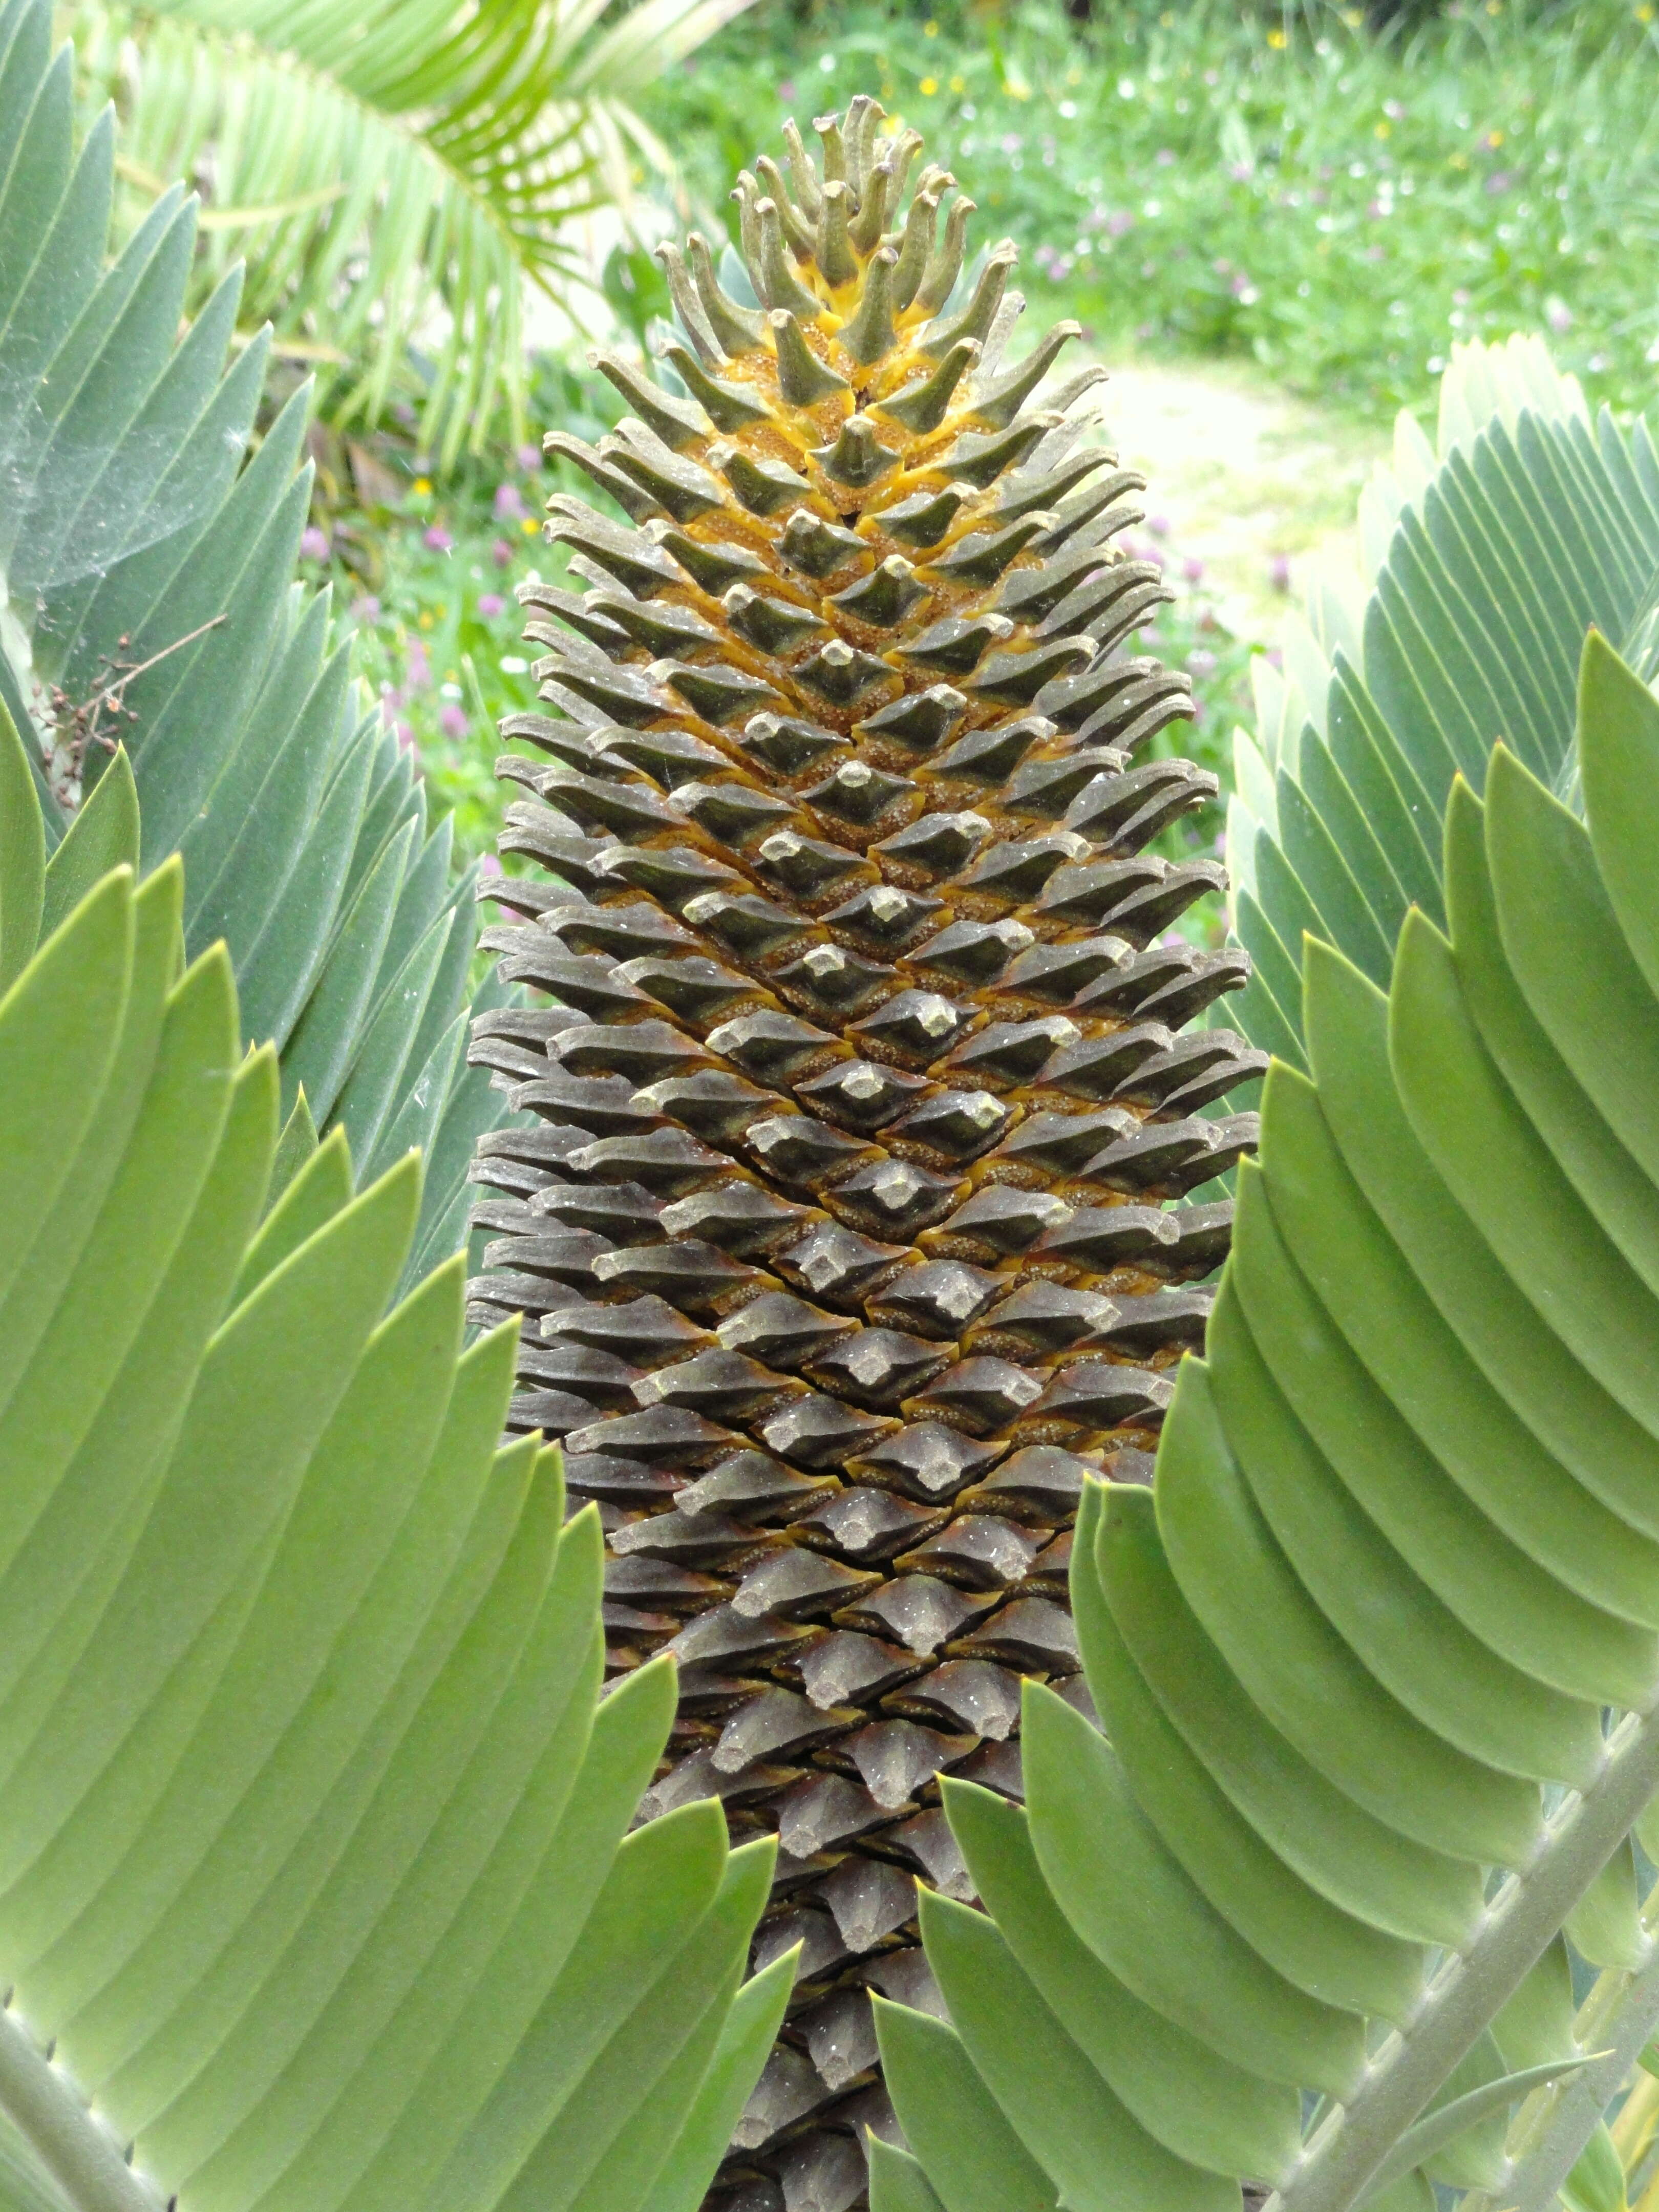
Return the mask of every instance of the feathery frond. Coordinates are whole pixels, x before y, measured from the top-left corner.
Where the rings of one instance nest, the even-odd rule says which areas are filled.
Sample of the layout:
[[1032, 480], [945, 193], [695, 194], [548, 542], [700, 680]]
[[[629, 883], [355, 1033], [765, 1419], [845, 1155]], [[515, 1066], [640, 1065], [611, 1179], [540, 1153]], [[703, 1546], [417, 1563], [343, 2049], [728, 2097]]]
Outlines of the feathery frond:
[[145, 200], [178, 178], [194, 185], [205, 201], [198, 285], [210, 287], [245, 255], [251, 270], [243, 327], [270, 320], [282, 347], [318, 367], [329, 412], [338, 421], [374, 420], [406, 377], [411, 343], [434, 367], [421, 411], [422, 437], [445, 463], [483, 438], [504, 399], [521, 434], [525, 387], [522, 291], [526, 282], [558, 298], [582, 272], [570, 227], [586, 215], [629, 198], [631, 167], [652, 145], [627, 103], [751, 0], [647, 0], [626, 9], [599, 0], [156, 0], [139, 8], [75, 0], [65, 17], [79, 44], [82, 82], [97, 98], [112, 94], [124, 114], [123, 172]]

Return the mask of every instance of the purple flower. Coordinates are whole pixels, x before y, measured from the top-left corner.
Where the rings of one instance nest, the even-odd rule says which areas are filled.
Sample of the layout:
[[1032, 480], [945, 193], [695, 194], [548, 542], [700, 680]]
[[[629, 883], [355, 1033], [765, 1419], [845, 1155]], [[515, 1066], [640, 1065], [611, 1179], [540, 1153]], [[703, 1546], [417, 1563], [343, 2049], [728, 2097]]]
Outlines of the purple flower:
[[301, 558], [309, 561], [319, 562], [326, 560], [330, 554], [330, 541], [327, 534], [320, 528], [313, 524], [307, 526], [301, 534], [299, 549]]
[[1146, 528], [1153, 536], [1159, 538], [1165, 538], [1170, 534], [1170, 526], [1168, 517], [1159, 512], [1146, 518]]
[[1287, 555], [1279, 552], [1271, 557], [1268, 566], [1269, 580], [1273, 589], [1287, 593], [1291, 584], [1291, 564]]
[[485, 877], [500, 876], [502, 872], [500, 860], [493, 854], [485, 854], [481, 858], [479, 864], [479, 874]]
[[1390, 120], [1396, 121], [1403, 119], [1406, 111], [1401, 103], [1393, 98], [1384, 101], [1382, 105], [1382, 112]]
[[497, 487], [494, 499], [494, 515], [499, 523], [522, 520], [526, 511], [521, 494], [515, 484], [505, 481]]
[[350, 611], [354, 619], [361, 625], [372, 625], [379, 621], [382, 611], [380, 601], [374, 594], [365, 594], [358, 597], [352, 604]]
[[1510, 190], [1514, 181], [1511, 173], [1501, 170], [1494, 172], [1486, 179], [1484, 189], [1489, 196], [1500, 196]]
[[465, 736], [468, 727], [468, 720], [465, 711], [459, 704], [452, 702], [445, 705], [440, 711], [439, 724], [443, 735], [453, 739], [459, 739]]
[[403, 690], [386, 684], [382, 685], [381, 700], [381, 717], [384, 726], [390, 728], [396, 723], [398, 712], [406, 702], [406, 693]]
[[1176, 157], [1173, 150], [1167, 148], [1158, 149], [1154, 156], [1155, 166], [1160, 167], [1167, 167], [1175, 165]]
[[777, 86], [777, 98], [785, 104], [793, 103], [797, 96], [797, 88], [793, 80], [786, 78]]
[[1553, 296], [1545, 302], [1544, 317], [1552, 331], [1558, 335], [1563, 335], [1572, 327], [1574, 320], [1572, 312], [1565, 301], [1557, 297]]
[[416, 747], [415, 734], [411, 726], [406, 721], [399, 720], [395, 726], [396, 736], [400, 750], [414, 751]]
[[526, 442], [517, 448], [515, 458], [519, 467], [527, 473], [534, 473], [541, 468], [544, 458], [540, 447], [532, 442]]
[[501, 596], [494, 592], [484, 592], [479, 596], [477, 605], [477, 611], [481, 619], [492, 620], [502, 612], [505, 602]]
[[1106, 216], [1104, 226], [1108, 236], [1113, 239], [1121, 238], [1133, 228], [1134, 224], [1134, 216], [1126, 210], [1111, 210]]
[[410, 645], [406, 671], [408, 688], [412, 691], [430, 689], [433, 681], [431, 668], [425, 647], [418, 640]]
[[1196, 586], [1203, 578], [1205, 572], [1205, 563], [1196, 556], [1189, 556], [1182, 561], [1182, 572], [1184, 579], [1190, 585]]
[[514, 550], [510, 541], [499, 537], [494, 542], [492, 547], [492, 557], [497, 568], [505, 568], [510, 565], [514, 555]]
[[450, 533], [440, 525], [434, 524], [424, 531], [422, 541], [426, 548], [446, 555], [453, 550], [454, 542]]
[[1231, 180], [1237, 183], [1249, 182], [1254, 173], [1252, 165], [1245, 162], [1237, 162], [1231, 165], [1228, 173]]
[[1206, 648], [1199, 647], [1193, 650], [1188, 657], [1188, 672], [1196, 679], [1202, 680], [1214, 674], [1218, 663], [1216, 655]]

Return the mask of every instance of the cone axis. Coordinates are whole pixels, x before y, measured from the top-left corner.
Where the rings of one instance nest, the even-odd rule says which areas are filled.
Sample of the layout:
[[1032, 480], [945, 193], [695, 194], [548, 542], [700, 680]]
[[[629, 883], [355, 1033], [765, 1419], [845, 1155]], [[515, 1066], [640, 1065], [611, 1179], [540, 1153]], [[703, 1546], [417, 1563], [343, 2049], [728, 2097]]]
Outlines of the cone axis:
[[680, 1662], [681, 1717], [647, 1811], [718, 1794], [735, 1832], [778, 1832], [779, 1881], [757, 1961], [804, 1946], [794, 2006], [722, 2178], [741, 2212], [842, 2212], [863, 2194], [862, 2129], [888, 2133], [866, 1990], [936, 2004], [915, 1935], [915, 1878], [967, 1894], [936, 1784], [943, 1770], [1018, 1795], [1018, 1678], [1076, 1676], [1066, 1574], [1073, 1507], [1088, 1471], [1143, 1480], [1179, 1352], [1200, 1340], [1229, 1206], [1179, 1201], [1254, 1146], [1255, 1116], [1202, 1114], [1266, 1064], [1228, 1030], [1182, 1028], [1246, 979], [1246, 957], [1164, 936], [1221, 871], [1147, 850], [1215, 781], [1186, 760], [1137, 757], [1191, 702], [1187, 680], [1128, 647], [1164, 599], [1158, 570], [1115, 548], [1143, 483], [1088, 435], [1094, 368], [1036, 404], [1071, 325], [1004, 368], [1019, 301], [1006, 241], [962, 285], [969, 202], [921, 150], [866, 99], [817, 126], [817, 161], [787, 125], [787, 172], [763, 157], [735, 193], [757, 309], [723, 289], [704, 239], [662, 250], [684, 337], [665, 349], [672, 390], [617, 358], [597, 359], [634, 410], [597, 448], [552, 435], [629, 520], [556, 496], [549, 527], [581, 590], [524, 586], [544, 708], [502, 724], [547, 757], [505, 757], [498, 772], [519, 786], [500, 844], [540, 871], [489, 881], [501, 974], [550, 1001], [483, 1017], [471, 1050], [538, 1126], [487, 1136], [473, 1170], [488, 1244], [471, 1317], [526, 1316], [514, 1425], [564, 1438], [571, 1498], [598, 1500], [609, 1533], [608, 1633], [616, 1671], [668, 1649]]

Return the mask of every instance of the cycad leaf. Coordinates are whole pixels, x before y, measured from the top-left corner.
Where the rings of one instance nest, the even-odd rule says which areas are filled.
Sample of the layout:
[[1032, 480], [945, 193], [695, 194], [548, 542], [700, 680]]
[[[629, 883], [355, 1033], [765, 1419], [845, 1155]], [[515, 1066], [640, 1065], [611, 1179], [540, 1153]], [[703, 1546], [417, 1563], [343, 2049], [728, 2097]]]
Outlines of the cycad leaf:
[[0, 702], [0, 994], [22, 969], [39, 941], [44, 897], [46, 841], [27, 756], [12, 718]]
[[[1050, 1690], [1027, 1690], [1024, 1814], [961, 1783], [945, 1799], [989, 1918], [925, 1896], [923, 1936], [979, 2092], [1071, 2203], [1206, 2203], [1200, 2168], [1275, 2187], [1287, 2212], [1422, 2202], [1423, 2183], [1497, 2190], [1533, 2211], [1564, 2185], [1582, 2197], [1599, 2170], [1591, 2130], [1659, 2015], [1632, 1829], [1659, 1781], [1658, 1405], [1652, 1382], [1659, 1320], [1647, 1224], [1659, 1201], [1655, 912], [1632, 842], [1659, 805], [1659, 720], [1639, 679], [1590, 638], [1576, 739], [1592, 805], [1585, 825], [1501, 747], [1486, 772], [1486, 803], [1454, 786], [1445, 839], [1450, 935], [1414, 912], [1401, 935], [1387, 997], [1328, 946], [1308, 945], [1303, 984], [1312, 1079], [1278, 1066], [1266, 1085], [1261, 1162], [1242, 1170], [1237, 1227], [1203, 1358], [1183, 1363], [1150, 1486], [1096, 1486], [1079, 1512], [1071, 1576], [1084, 1665], [1105, 1733]], [[918, 2074], [894, 2094], [913, 2150], [939, 2199], [975, 2087], [958, 2066], [947, 2087]], [[1104, 2083], [1188, 2168], [1143, 2172], [1132, 2136], [1108, 2142]], [[1563, 1927], [1604, 1978], [1575, 2029]], [[1504, 2112], [1535, 2097], [1518, 2173], [1504, 2164]], [[1325, 2093], [1271, 2132], [1270, 2081]], [[1103, 1968], [1154, 2016], [1132, 2036]]]
[[[0, 656], [0, 696], [20, 720], [23, 787], [9, 752], [1, 801], [8, 904], [0, 916], [0, 975], [10, 974], [94, 881], [138, 852], [149, 869], [179, 848], [186, 859], [185, 945], [195, 955], [222, 939], [236, 963], [250, 1045], [270, 1041], [304, 1063], [288, 1078], [289, 1099], [305, 1077], [325, 1127], [337, 1100], [366, 1174], [389, 1164], [398, 1146], [434, 1138], [459, 1085], [474, 1127], [501, 1121], [501, 1098], [438, 1047], [463, 1014], [473, 941], [469, 880], [450, 887], [447, 838], [426, 836], [422, 808], [393, 732], [361, 711], [343, 651], [330, 654], [328, 595], [308, 598], [292, 581], [309, 479], [300, 472], [307, 398], [294, 394], [248, 458], [264, 367], [264, 337], [231, 355], [241, 278], [228, 266], [195, 322], [179, 331], [192, 265], [193, 204], [172, 192], [140, 220], [112, 266], [106, 267], [112, 120], [104, 116], [74, 156], [68, 49], [52, 59], [49, 10], [40, 0], [0, 0], [7, 115], [20, 125], [15, 161], [0, 175], [0, 234], [9, 283], [0, 283], [0, 447], [9, 490], [0, 558], [9, 613]], [[460, 1241], [454, 1176], [447, 1170], [422, 1221], [421, 1251], [434, 1261]], [[385, 925], [359, 973], [361, 892], [379, 867], [376, 913]], [[33, 847], [57, 846], [39, 913]]]
[[[1360, 514], [1376, 571], [1361, 624], [1320, 645], [1306, 624], [1294, 623], [1287, 703], [1238, 740], [1246, 793], [1277, 774], [1278, 800], [1270, 820], [1255, 799], [1237, 811], [1233, 877], [1251, 889], [1279, 943], [1295, 948], [1307, 928], [1382, 983], [1402, 916], [1395, 885], [1441, 921], [1441, 825], [1459, 772], [1479, 796], [1495, 743], [1558, 793], [1571, 798], [1577, 787], [1574, 690], [1584, 639], [1593, 628], [1632, 656], [1650, 653], [1659, 560], [1659, 510], [1635, 463], [1645, 431], [1623, 432], [1604, 413], [1595, 437], [1575, 380], [1557, 376], [1537, 341], [1506, 348], [1463, 347], [1444, 381], [1438, 453], [1396, 437], [1396, 480], [1368, 489]], [[1273, 1006], [1238, 1000], [1238, 1024], [1256, 1043], [1283, 1054], [1285, 1028], [1299, 1043], [1305, 1021], [1298, 984], [1269, 975]]]
[[118, 753], [52, 853], [46, 872], [40, 930], [46, 934], [57, 927], [101, 878], [118, 866], [138, 867], [140, 832], [138, 800], [131, 766], [124, 747]]
[[376, 417], [395, 389], [412, 388], [406, 334], [432, 331], [433, 373], [425, 380], [422, 444], [450, 462], [465, 445], [480, 446], [505, 399], [522, 437], [526, 388], [520, 296], [527, 282], [559, 298], [582, 273], [573, 225], [596, 207], [629, 198], [630, 163], [650, 141], [626, 103], [751, 0], [650, 0], [626, 8], [596, 0], [510, 0], [470, 14], [447, 0], [379, 0], [355, 8], [176, 0], [145, 12], [80, 0], [71, 12], [87, 85], [124, 96], [129, 161], [152, 177], [211, 171], [215, 180], [202, 257], [202, 280], [214, 282], [246, 253], [252, 266], [244, 319], [251, 327], [267, 319], [325, 370], [328, 409], [339, 421]]
[[96, 885], [0, 1000], [0, 2115], [27, 2147], [0, 2159], [0, 2188], [27, 2212], [137, 2212], [168, 2197], [190, 2209], [407, 2207], [449, 2170], [437, 2204], [547, 2203], [643, 2212], [659, 2171], [677, 2160], [678, 2205], [702, 2189], [769, 2042], [790, 1966], [733, 2004], [769, 1877], [769, 1845], [732, 1853], [712, 1802], [626, 1835], [674, 1710], [672, 1668], [644, 1669], [602, 1706], [601, 1535], [592, 1508], [565, 1525], [559, 1464], [532, 1437], [498, 1450], [514, 1361], [511, 1331], [462, 1352], [463, 1266], [459, 1255], [387, 1311], [418, 1215], [418, 1163], [407, 1158], [355, 1198], [343, 1134], [313, 1146], [261, 1223], [278, 1136], [275, 1055], [241, 1055], [234, 986], [222, 950], [180, 971], [178, 863], [137, 890], [128, 866]]

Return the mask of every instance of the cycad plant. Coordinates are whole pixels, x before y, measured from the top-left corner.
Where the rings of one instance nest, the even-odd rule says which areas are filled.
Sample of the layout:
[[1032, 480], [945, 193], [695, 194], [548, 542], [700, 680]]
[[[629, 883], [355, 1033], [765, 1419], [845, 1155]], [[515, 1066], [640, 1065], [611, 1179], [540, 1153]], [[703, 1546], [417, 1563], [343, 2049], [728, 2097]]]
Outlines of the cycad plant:
[[[525, 288], [562, 298], [584, 269], [577, 232], [582, 218], [630, 198], [630, 172], [642, 157], [664, 173], [672, 164], [629, 105], [641, 88], [750, 3], [750, 0], [502, 0], [474, 9], [441, 0], [161, 0], [143, 7], [77, 0], [64, 12], [80, 45], [82, 89], [94, 103], [115, 96], [125, 110], [124, 173], [134, 188], [136, 221], [155, 194], [181, 179], [203, 189], [209, 203], [197, 279], [204, 295], [246, 255], [252, 264], [246, 308], [250, 328], [269, 318], [287, 352], [320, 371], [327, 411], [337, 422], [374, 421], [395, 394], [419, 397], [419, 435], [443, 462], [487, 437], [504, 404], [517, 428], [525, 406]], [[410, 362], [410, 343], [430, 367], [423, 389]]]
[[658, 1808], [719, 1796], [741, 1833], [778, 1832], [780, 1875], [757, 1956], [805, 1947], [787, 2033], [744, 2120], [727, 2180], [744, 2203], [840, 2212], [863, 2188], [862, 2128], [886, 2126], [868, 1991], [933, 2002], [915, 1935], [915, 1875], [958, 1897], [970, 1883], [938, 1802], [941, 1769], [1017, 1794], [1019, 1676], [1074, 1681], [1078, 1654], [1065, 1598], [1071, 1522], [1085, 1481], [1104, 1464], [1132, 1480], [1146, 1470], [1180, 1351], [1200, 1341], [1231, 1207], [1175, 1202], [1250, 1148], [1255, 1122], [1200, 1111], [1264, 1064], [1227, 1030], [1182, 1027], [1243, 979], [1248, 963], [1170, 933], [1220, 871], [1150, 848], [1214, 783], [1184, 759], [1137, 760], [1145, 741], [1189, 708], [1185, 679], [1127, 648], [1166, 592], [1114, 544], [1140, 489], [1075, 410], [1101, 372], [1040, 392], [1073, 325], [1005, 359], [1019, 307], [1006, 241], [962, 278], [969, 202], [921, 153], [866, 98], [820, 123], [820, 161], [787, 131], [787, 174], [769, 156], [738, 180], [743, 254], [729, 289], [701, 234], [663, 253], [682, 329], [661, 383], [612, 358], [600, 363], [635, 410], [596, 450], [553, 435], [627, 520], [556, 497], [550, 531], [584, 589], [526, 588], [545, 708], [503, 726], [546, 757], [513, 753], [504, 850], [545, 870], [495, 881], [501, 974], [555, 1002], [481, 1022], [473, 1050], [542, 1126], [485, 1140], [477, 1222], [495, 1232], [470, 1311], [528, 1317], [513, 1423], [565, 1437], [568, 1482], [606, 1518], [612, 1669], [674, 1652], [683, 1693]]
[[[1659, 2021], [1654, 1899], [1643, 1899], [1632, 1829], [1651, 1850], [1659, 1755], [1659, 1152], [1653, 1114], [1659, 1029], [1659, 705], [1594, 635], [1585, 650], [1576, 738], [1587, 822], [1500, 747], [1478, 798], [1453, 782], [1444, 842], [1447, 933], [1415, 911], [1403, 927], [1386, 997], [1340, 954], [1310, 940], [1303, 976], [1310, 1075], [1275, 1064], [1264, 1091], [1261, 1164], [1241, 1168], [1238, 1227], [1201, 1359], [1182, 1366], [1150, 1489], [1091, 1485], [1079, 1516], [1072, 1583], [1096, 1723], [1037, 1684], [1026, 1689], [1026, 1811], [951, 1780], [946, 1807], [988, 1913], [926, 1898], [922, 1924], [952, 2023], [888, 2007], [879, 2031], [909, 2149], [879, 2152], [876, 2212], [1236, 2206], [1242, 2181], [1291, 2212], [1431, 2206], [1431, 2182], [1520, 2212], [1620, 2202], [1618, 2157], [1597, 2123]], [[1603, 1970], [1577, 2018], [1564, 1928], [1577, 1954]], [[1535, 2090], [1505, 2142], [1505, 2112]]]
[[566, 1521], [557, 1455], [532, 1437], [499, 1443], [515, 1352], [511, 1328], [464, 1349], [464, 1263], [459, 1255], [392, 1304], [419, 1209], [419, 1160], [409, 1155], [356, 1196], [343, 1133], [310, 1151], [278, 1132], [279, 1073], [270, 1047], [246, 1055], [225, 948], [185, 962], [180, 865], [99, 866], [112, 823], [86, 815], [48, 861], [21, 746], [0, 726], [0, 2175], [9, 2212], [252, 2212], [252, 2208], [693, 2212], [770, 2042], [792, 1962], [739, 1990], [750, 1929], [767, 1893], [770, 1846], [729, 1850], [719, 1808], [701, 1803], [627, 1834], [674, 1711], [672, 1665], [647, 1668], [602, 1704], [601, 1529], [591, 1508]]

